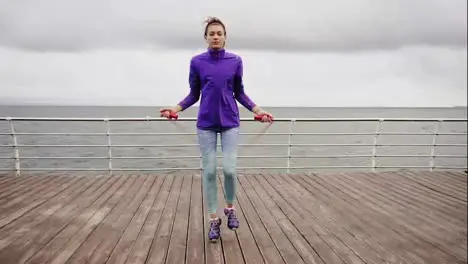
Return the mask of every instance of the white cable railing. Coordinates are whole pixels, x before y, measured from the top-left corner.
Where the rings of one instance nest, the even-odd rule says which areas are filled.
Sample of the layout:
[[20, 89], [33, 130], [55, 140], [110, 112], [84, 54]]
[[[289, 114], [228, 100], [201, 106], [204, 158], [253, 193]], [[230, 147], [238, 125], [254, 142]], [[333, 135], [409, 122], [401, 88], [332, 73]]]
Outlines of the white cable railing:
[[[288, 172], [292, 170], [337, 169], [370, 169], [374, 171], [378, 169], [428, 169], [432, 171], [436, 169], [466, 169], [466, 140], [467, 134], [466, 129], [460, 132], [441, 132], [441, 125], [447, 123], [464, 123], [466, 128], [467, 119], [457, 118], [446, 118], [442, 119], [428, 118], [277, 118], [274, 123], [289, 123], [288, 132], [267, 132], [253, 133], [244, 132], [240, 135], [253, 136], [287, 136], [287, 142], [281, 143], [241, 143], [238, 147], [269, 147], [286, 148], [286, 154], [280, 155], [239, 155], [238, 159], [285, 159], [285, 166], [239, 166], [238, 170], [249, 169], [266, 169], [283, 170]], [[68, 118], [36, 117], [0, 117], [0, 121], [8, 121], [9, 131], [0, 133], [0, 136], [11, 136], [11, 144], [1, 144], [0, 149], [8, 148], [12, 149], [12, 156], [0, 156], [0, 160], [13, 160], [14, 167], [0, 167], [0, 171], [13, 171], [18, 175], [23, 171], [106, 171], [112, 174], [115, 171], [161, 171], [184, 170], [201, 170], [201, 166], [159, 167], [116, 167], [113, 160], [186, 160], [201, 159], [201, 155], [182, 155], [144, 156], [118, 156], [113, 154], [113, 150], [121, 148], [180, 148], [197, 147], [199, 144], [114, 144], [112, 138], [118, 136], [128, 136], [132, 137], [147, 136], [196, 136], [196, 132], [112, 132], [111, 123], [116, 122], [175, 122], [160, 118]], [[93, 122], [104, 123], [106, 128], [105, 132], [18, 132], [15, 126], [16, 122], [65, 122]], [[369, 132], [294, 132], [295, 124], [304, 123], [320, 123], [331, 122], [335, 123], [344, 122], [356, 122], [375, 123], [375, 131]], [[107, 156], [39, 156], [20, 156], [21, 150], [28, 148], [63, 148], [68, 149], [77, 147], [88, 148], [107, 148]], [[41, 136], [101, 136], [107, 138], [106, 144], [21, 144], [19, 138], [24, 136], [34, 137]], [[71, 167], [21, 167], [22, 162], [30, 159], [39, 160], [107, 160], [107, 167], [87, 167], [83, 168]], [[351, 153], [332, 155], [314, 155], [304, 154], [300, 155], [293, 152], [293, 147], [371, 147], [371, 151], [367, 154]], [[372, 137], [372, 143], [295, 143], [293, 138], [299, 136], [309, 136], [313, 137], [328, 136], [348, 137], [355, 136], [367, 136]], [[309, 159], [330, 159], [337, 160], [341, 158], [368, 158], [370, 163], [362, 165], [344, 165], [340, 164], [326, 165], [294, 166], [292, 160]], [[382, 125], [391, 122], [434, 123], [429, 131], [419, 132], [388, 132], [382, 131]], [[379, 143], [381, 136], [432, 136], [431, 143]], [[378, 154], [378, 147], [429, 147], [430, 151], [426, 154]], [[377, 158], [427, 158], [427, 165], [377, 165]], [[456, 166], [437, 166], [436, 158], [461, 159], [463, 163]], [[461, 148], [465, 151], [460, 154], [437, 154], [436, 147], [448, 147]], [[442, 135], [461, 137], [456, 143], [438, 143], [437, 138]], [[195, 122], [197, 118], [179, 118], [176, 122]], [[258, 122], [248, 118], [241, 118], [241, 122]]]

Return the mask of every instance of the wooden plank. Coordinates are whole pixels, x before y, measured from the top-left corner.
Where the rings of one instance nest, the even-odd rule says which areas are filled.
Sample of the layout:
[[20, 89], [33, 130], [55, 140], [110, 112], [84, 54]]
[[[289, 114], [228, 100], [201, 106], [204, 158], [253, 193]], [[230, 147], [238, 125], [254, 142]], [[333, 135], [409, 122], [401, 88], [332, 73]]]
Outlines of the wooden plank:
[[[74, 197], [70, 197], [69, 193], [65, 191], [37, 207], [29, 211], [19, 218], [7, 225], [0, 229], [0, 249], [15, 239], [26, 234], [36, 225], [40, 223], [46, 219], [53, 214], [62, 207], [66, 205], [67, 201], [71, 200]], [[78, 188], [81, 186], [75, 184], [74, 187]], [[68, 191], [72, 191], [75, 189], [72, 188]]]
[[464, 183], [463, 185], [461, 181], [458, 181], [452, 177], [448, 176], [445, 172], [433, 171], [435, 172], [424, 172], [418, 173], [417, 177], [422, 178], [423, 178], [443, 187], [450, 190], [463, 195], [465, 192], [466, 194], [466, 188], [464, 188]]
[[171, 236], [169, 243], [169, 246], [165, 263], [186, 263], [186, 255], [187, 239], [189, 215], [190, 209], [190, 205], [192, 185], [192, 175], [188, 174], [190, 175], [178, 176], [183, 178], [183, 182], [177, 209], [174, 220], [173, 228]]
[[446, 196], [449, 196], [455, 199], [463, 201], [466, 203], [467, 201], [467, 197], [457, 192], [453, 192], [450, 187], [449, 187], [435, 183], [434, 181], [425, 177], [423, 173], [416, 174], [411, 172], [407, 172], [409, 173], [399, 173], [399, 175], [408, 179], [427, 188], [440, 193]]
[[[15, 240], [28, 234], [32, 231], [37, 231], [36, 226], [46, 221], [60, 209], [65, 206], [67, 206], [67, 203], [76, 197], [80, 195], [86, 186], [88, 186], [93, 182], [85, 181], [78, 181], [73, 186], [39, 206], [29, 211], [20, 218], [6, 226], [0, 229], [1, 232], [0, 237], [0, 250]], [[87, 180], [97, 180], [95, 179], [91, 178]]]
[[364, 173], [359, 177], [354, 177], [350, 180], [353, 180], [356, 178], [369, 184], [371, 189], [379, 190], [380, 193], [387, 195], [388, 199], [397, 203], [402, 204], [415, 212], [419, 212], [421, 217], [428, 219], [434, 219], [436, 224], [441, 222], [441, 228], [458, 228], [463, 227], [466, 232], [466, 224], [462, 224], [466, 221], [466, 215], [462, 213], [466, 210], [466, 205], [462, 205], [460, 202], [456, 203], [451, 203], [447, 201], [437, 193], [433, 193], [419, 189], [417, 184], [393, 173], [384, 173], [380, 174], [374, 173]]
[[260, 199], [258, 203], [261, 203], [265, 210], [270, 212], [272, 219], [275, 219], [278, 225], [283, 231], [283, 232], [288, 238], [292, 245], [305, 263], [324, 263], [324, 261], [311, 246], [305, 238], [304, 234], [300, 233], [289, 217], [284, 212], [271, 198], [260, 185], [254, 183], [258, 183], [254, 179], [255, 175], [250, 177], [246, 178], [246, 181]]
[[112, 235], [113, 228], [112, 228], [122, 212], [123, 212], [133, 198], [135, 197], [145, 181], [147, 180], [147, 177], [137, 176], [134, 183], [124, 194], [122, 198], [116, 204], [87, 238], [76, 250], [70, 257], [68, 261], [72, 263], [94, 263], [95, 253], [100, 254], [98, 249], [103, 241], [103, 239], [107, 237], [109, 233]]
[[443, 182], [447, 187], [452, 188], [456, 190], [462, 194], [466, 194], [467, 190], [467, 184], [466, 177], [464, 180], [460, 179], [460, 180], [450, 175], [449, 172], [442, 172], [436, 171], [431, 173], [427, 173], [425, 174], [429, 177], [427, 178], [435, 178]]
[[138, 177], [144, 178], [144, 182], [137, 190], [135, 194], [126, 201], [125, 205], [123, 200], [120, 204], [123, 207], [115, 209], [116, 217], [113, 223], [109, 221], [109, 225], [95, 231], [96, 232], [103, 232], [99, 236], [101, 240], [99, 244], [95, 249], [88, 261], [90, 263], [105, 263], [108, 259], [114, 248], [117, 244], [131, 220], [140, 206], [143, 200], [147, 195], [150, 189], [155, 182], [155, 178], [147, 175], [141, 175]]
[[444, 172], [448, 175], [453, 179], [457, 179], [459, 181], [467, 187], [468, 187], [466, 184], [467, 184], [468, 174], [466, 172], [462, 171], [446, 171], [448, 172]]
[[[301, 256], [305, 263], [333, 263], [342, 263], [342, 261], [321, 239], [316, 236], [316, 233], [312, 235], [309, 228], [305, 225], [303, 219], [293, 210], [291, 211], [284, 207], [285, 204], [279, 201], [272, 195], [276, 192], [270, 188], [269, 183], [260, 175], [253, 175], [253, 176], [246, 178], [250, 185], [257, 193], [261, 197], [265, 207], [269, 209], [277, 221], [282, 227], [285, 234], [291, 236], [290, 239], [298, 252]], [[362, 263], [360, 260], [358, 263]]]
[[144, 178], [144, 182], [137, 190], [134, 196], [129, 198], [126, 205], [122, 201], [120, 204], [121, 208], [115, 207], [116, 217], [114, 222], [109, 222], [109, 225], [101, 229], [98, 229], [94, 232], [103, 232], [99, 236], [101, 241], [94, 251], [89, 260], [89, 263], [105, 263], [110, 256], [114, 248], [117, 244], [127, 228], [132, 218], [133, 218], [144, 199], [147, 195], [155, 182], [155, 177], [145, 175], [141, 175], [138, 177]]
[[[376, 230], [382, 233], [390, 229], [398, 234], [392, 241], [403, 243], [401, 247], [408, 247], [408, 242], [412, 245], [411, 249], [414, 250], [418, 257], [413, 261], [419, 261], [418, 258], [423, 258], [425, 262], [433, 260], [425, 259], [428, 257], [437, 259], [438, 263], [458, 263], [454, 256], [434, 246], [434, 242], [425, 238], [427, 234], [423, 234], [413, 225], [402, 221], [398, 218], [399, 212], [393, 208], [387, 206], [383, 206], [374, 199], [369, 198], [367, 193], [349, 183], [342, 183], [340, 175], [326, 175], [328, 176], [317, 175], [308, 179], [323, 186], [333, 186], [331, 191], [337, 193], [342, 193], [347, 195], [341, 199], [355, 201], [355, 206], [358, 214], [362, 214], [370, 209], [374, 212], [369, 217], [379, 220], [367, 222], [368, 227], [375, 223], [383, 222], [384, 224]], [[416, 257], [409, 252], [406, 257]], [[427, 252], [427, 248], [433, 248], [432, 252]], [[403, 254], [403, 249], [399, 251]]]
[[227, 226], [227, 218], [224, 214], [224, 207], [226, 206], [225, 197], [224, 180], [222, 184], [223, 177], [219, 175], [217, 178], [218, 192], [219, 212], [220, 212], [219, 216], [222, 220], [221, 233], [222, 246], [225, 264], [229, 264], [234, 263], [234, 264], [241, 263], [245, 263], [241, 248], [240, 247], [236, 231], [231, 231]]
[[453, 244], [455, 233], [451, 232], [453, 230], [438, 225], [438, 221], [430, 221], [429, 216], [423, 217], [421, 216], [422, 212], [416, 213], [420, 210], [416, 207], [412, 207], [408, 209], [409, 202], [405, 203], [395, 203], [391, 198], [389, 193], [375, 190], [379, 187], [373, 186], [368, 186], [366, 180], [365, 184], [361, 182], [361, 177], [354, 177], [343, 175], [343, 177], [338, 177], [337, 179], [343, 182], [343, 186], [353, 184], [360, 184], [355, 187], [360, 189], [364, 197], [375, 202], [386, 212], [392, 212], [392, 217], [397, 218], [403, 223], [405, 223], [414, 231], [418, 233], [436, 245], [450, 252], [454, 252], [455, 256], [459, 256], [460, 253], [467, 252], [464, 248], [458, 244]]
[[[351, 181], [357, 182], [368, 188], [369, 194], [374, 195], [378, 199], [382, 198], [386, 204], [397, 207], [401, 212], [416, 213], [413, 218], [419, 222], [426, 223], [426, 222], [432, 225], [443, 222], [437, 229], [447, 229], [447, 231], [460, 227], [460, 221], [455, 222], [456, 219], [449, 219], [450, 216], [445, 215], [449, 212], [440, 213], [436, 212], [445, 209], [437, 206], [437, 201], [427, 201], [428, 197], [427, 195], [421, 198], [416, 192], [409, 193], [400, 191], [388, 184], [384, 186], [379, 186], [386, 181], [382, 179], [376, 179], [378, 176], [369, 177], [364, 174], [359, 177], [346, 176], [342, 179], [347, 179], [349, 183]], [[395, 180], [400, 185], [406, 185], [399, 180]]]
[[170, 192], [172, 188], [175, 178], [173, 175], [167, 175], [159, 193], [156, 198], [140, 233], [129, 255], [126, 263], [133, 264], [140, 263], [145, 263], [153, 243], [153, 240], [161, 219], [163, 211], [168, 201]]
[[153, 206], [160, 191], [163, 183], [165, 179], [165, 176], [161, 176], [157, 175], [159, 176], [155, 176], [155, 181], [147, 195], [127, 228], [110, 255], [109, 259], [106, 263], [120, 264], [124, 264], [133, 248], [138, 236], [139, 235], [152, 207]]
[[445, 182], [458, 184], [464, 184], [466, 188], [466, 186], [467, 174], [455, 171], [451, 171], [447, 170], [446, 171], [442, 170], [435, 170], [431, 172], [429, 171], [422, 171], [418, 173], [424, 173], [428, 177], [439, 179]]
[[[359, 260], [369, 264], [388, 263], [398, 263], [402, 262], [399, 256], [390, 252], [384, 247], [376, 243], [377, 239], [369, 234], [367, 227], [361, 218], [354, 215], [352, 210], [348, 212], [349, 208], [342, 203], [336, 196], [336, 194], [324, 188], [319, 188], [309, 183], [304, 175], [294, 175], [287, 177], [271, 176], [276, 180], [275, 184], [282, 190], [288, 190], [291, 196], [297, 200], [297, 204], [296, 208], [301, 212], [309, 212], [303, 217], [311, 220], [308, 221], [317, 223], [317, 231], [321, 226], [327, 231], [321, 231], [322, 237], [333, 236], [345, 246], [340, 245], [334, 249], [339, 251], [341, 256], [351, 258], [355, 262], [359, 262], [353, 255], [357, 256]], [[348, 254], [348, 248], [352, 253]], [[379, 233], [375, 234], [378, 238]]]
[[[27, 192], [48, 181], [58, 180], [57, 177], [30, 176], [30, 177], [21, 176], [19, 177], [11, 177], [9, 182], [4, 185], [2, 183], [0, 190], [2, 194], [0, 197], [3, 202], [4, 197], [14, 195], [13, 197], [17, 197], [17, 196]], [[11, 191], [14, 190], [14, 192]]]
[[400, 173], [380, 173], [375, 175], [377, 176], [390, 177], [398, 179], [398, 181], [404, 181], [406, 186], [407, 185], [410, 187], [412, 192], [416, 192], [422, 195], [426, 195], [444, 204], [448, 207], [454, 209], [466, 208], [466, 202], [459, 199], [448, 196], [444, 194], [422, 185], [406, 177]]
[[[274, 208], [266, 208], [260, 201], [266, 199], [266, 197], [259, 197], [248, 183], [244, 176], [239, 179], [240, 183], [247, 194], [258, 215], [260, 220], [268, 231], [272, 239], [279, 251], [283, 257], [286, 263], [305, 263], [292, 243], [295, 243], [291, 240], [297, 239], [297, 237], [288, 237], [289, 234], [285, 234], [283, 230], [293, 230], [289, 227], [280, 227], [285, 220], [284, 216], [279, 219], [274, 219], [273, 215], [269, 212]], [[304, 247], [304, 245], [295, 245], [297, 246]]]
[[204, 212], [203, 211], [202, 188], [202, 181], [200, 175], [194, 175], [193, 178], [191, 193], [190, 211], [188, 236], [187, 237], [186, 260], [186, 264], [196, 264], [205, 263], [204, 245], [205, 241], [204, 237], [205, 233], [204, 227], [203, 216]]
[[[391, 225], [380, 224], [376, 214], [372, 214], [365, 205], [353, 203], [353, 200], [343, 196], [342, 190], [335, 190], [332, 184], [320, 184], [315, 181], [316, 176], [296, 175], [290, 178], [295, 181], [299, 186], [303, 186], [309, 193], [317, 197], [315, 200], [323, 201], [324, 205], [319, 204], [317, 211], [324, 219], [322, 224], [327, 225], [331, 223], [337, 226], [338, 230], [333, 232], [337, 235], [357, 254], [367, 263], [403, 263], [407, 262], [420, 263], [426, 263], [423, 259], [408, 252], [406, 248], [402, 247], [397, 252], [393, 252], [394, 248], [386, 246], [382, 241], [386, 241], [392, 233]], [[374, 219], [371, 221], [365, 221], [369, 219]], [[396, 241], [402, 243], [398, 238]]]
[[47, 263], [51, 263], [53, 258], [58, 255], [61, 250], [68, 244], [73, 237], [83, 226], [86, 222], [100, 207], [124, 182], [128, 178], [124, 177], [100, 177], [105, 183], [96, 189], [88, 189], [90, 193], [85, 193], [82, 199], [79, 199], [71, 204], [74, 211], [67, 216], [69, 222], [67, 224], [65, 228], [64, 228], [38, 252], [30, 259], [28, 263], [32, 264]]
[[29, 211], [39, 206], [44, 203], [49, 199], [60, 193], [68, 188], [74, 184], [80, 178], [72, 178], [69, 177], [65, 178], [60, 178], [61, 180], [47, 187], [28, 198], [20, 199], [16, 202], [20, 202], [14, 207], [10, 207], [9, 210], [2, 211], [0, 218], [0, 228], [1, 228], [14, 221], [25, 214]]
[[169, 242], [173, 228], [175, 214], [179, 199], [184, 178], [183, 176], [176, 176], [176, 178], [173, 185], [166, 205], [163, 212], [161, 220], [156, 233], [154, 237], [152, 246], [147, 259], [147, 263], [165, 263], [167, 257], [167, 253], [169, 246]]
[[[346, 263], [357, 264], [404, 263], [466, 263], [467, 222], [466, 209], [466, 175], [455, 172], [386, 172], [382, 173], [273, 175], [239, 175], [236, 207], [241, 226], [236, 232], [228, 231], [226, 218], [223, 213], [225, 192], [222, 174], [217, 178], [219, 215], [223, 220], [221, 240], [217, 243], [208, 243], [206, 237], [208, 224], [201, 175], [183, 175], [87, 176], [54, 174], [43, 176], [23, 175], [11, 180], [0, 181], [0, 188], [4, 188], [2, 208], [7, 210], [0, 213], [9, 222], [0, 228], [0, 263], [60, 264], [81, 262], [86, 263], [266, 263]], [[19, 194], [12, 192], [13, 187]]]
[[0, 183], [1, 181], [2, 180], [7, 177], [10, 177], [11, 171], [9, 172], [0, 172]]
[[[422, 194], [413, 189], [411, 192], [407, 191], [407, 187], [414, 183], [410, 181], [406, 182], [400, 178], [394, 178], [393, 182], [388, 182], [385, 180], [393, 177], [390, 175], [386, 175], [386, 177], [381, 177], [373, 175], [363, 174], [359, 177], [356, 177], [362, 184], [369, 185], [369, 189], [377, 191], [378, 195], [384, 197], [391, 204], [395, 204], [399, 205], [406, 210], [416, 213], [415, 217], [423, 219], [423, 221], [428, 221], [432, 220], [436, 224], [442, 222], [444, 222], [440, 228], [459, 228], [461, 221], [457, 215], [461, 210], [456, 210], [455, 212], [436, 199], [432, 199], [427, 193]], [[350, 176], [344, 176], [349, 180], [354, 180], [350, 178]]]
[[[224, 254], [226, 257], [226, 263], [248, 263], [246, 264], [255, 263], [265, 263], [263, 259], [259, 248], [251, 232], [249, 224], [245, 219], [244, 213], [240, 205], [235, 203], [236, 211], [236, 215], [240, 223], [239, 228], [235, 232], [236, 238], [238, 243], [234, 243], [234, 238], [232, 238], [232, 232], [228, 232], [224, 232], [223, 238], [223, 244]], [[231, 256], [230, 251], [235, 250], [235, 256]], [[224, 181], [219, 181], [224, 189]], [[238, 179], [236, 182], [236, 190], [238, 189]], [[236, 198], [238, 197], [238, 191], [236, 191]], [[231, 247], [231, 243], [235, 245]], [[226, 233], [228, 237], [226, 238]]]
[[30, 182], [34, 180], [38, 180], [39, 177], [25, 176], [21, 176], [17, 177], [5, 177], [1, 183], [0, 184], [0, 204], [4, 201], [4, 197], [8, 196], [19, 190], [18, 186], [20, 186], [24, 184], [25, 183]]
[[[57, 253], [49, 264], [61, 264], [67, 262], [77, 250], [80, 247], [103, 220], [122, 198], [127, 193], [128, 189], [132, 186], [136, 179], [136, 176], [130, 176], [128, 179], [124, 178], [124, 184], [112, 189], [112, 192], [108, 193], [112, 197], [106, 196], [101, 201], [101, 199], [97, 202], [88, 210], [87, 210], [78, 217], [76, 222], [72, 225], [72, 230], [66, 233], [71, 236], [63, 246], [58, 254]], [[79, 228], [76, 233], [76, 229]]]
[[[36, 225], [32, 225], [29, 229], [20, 229], [20, 232], [15, 233], [6, 239], [13, 237], [14, 242], [9, 244], [0, 251], [0, 263], [18, 263], [16, 264], [24, 263], [41, 249], [62, 229], [68, 224], [66, 217], [73, 214], [66, 208], [55, 214], [52, 214], [45, 220]], [[85, 182], [76, 182], [75, 185], [69, 188], [60, 195], [63, 195], [64, 203], [67, 203], [66, 196], [73, 198], [87, 190], [98, 178], [82, 178]], [[57, 211], [53, 206], [52, 210]], [[70, 202], [67, 207], [71, 204]]]
[[[202, 183], [203, 189], [202, 187], [203, 197], [203, 207], [204, 209], [203, 218], [205, 230], [205, 245], [204, 243], [205, 251], [205, 258], [206, 264], [224, 264], [225, 262], [224, 254], [223, 249], [223, 242], [222, 237], [216, 243], [212, 242], [208, 239], [208, 232], [210, 225], [209, 221], [210, 217], [207, 211], [208, 206], [206, 199], [204, 186]], [[224, 201], [219, 199], [220, 195], [219, 196], [220, 191], [217, 183], [216, 186], [218, 193], [218, 203], [217, 212], [219, 217], [222, 217], [219, 214], [222, 209], [222, 202]], [[222, 226], [221, 229], [221, 237], [223, 232]], [[222, 223], [225, 224], [225, 222]]]
[[[342, 199], [349, 199], [349, 197], [355, 200], [358, 205], [359, 203], [359, 210], [366, 205], [379, 214], [388, 216], [388, 219], [394, 220], [397, 223], [387, 224], [387, 226], [392, 227], [395, 225], [399, 226], [402, 232], [408, 228], [407, 232], [413, 228], [415, 228], [410, 225], [401, 223], [401, 219], [392, 214], [386, 212], [387, 207], [383, 208], [381, 203], [388, 203], [388, 201], [384, 199], [380, 199], [369, 196], [368, 192], [372, 192], [373, 191], [366, 188], [362, 188], [358, 183], [358, 178], [363, 176], [359, 174], [354, 174], [350, 176], [354, 181], [346, 180], [345, 182], [346, 177], [345, 173], [340, 175], [327, 175], [326, 182], [324, 178], [320, 174], [313, 178], [313, 180], [322, 185], [328, 184], [332, 186], [338, 190], [342, 190], [342, 192], [347, 196]], [[415, 236], [411, 236], [407, 238], [416, 238], [416, 241], [422, 238]]]
[[[261, 175], [251, 177], [257, 181], [250, 184], [253, 186], [263, 186], [266, 192], [292, 222], [295, 226], [308, 242], [310, 246], [314, 248], [325, 263], [335, 263], [358, 264], [365, 263], [357, 256], [339, 239], [335, 236], [334, 232], [327, 230], [321, 225], [316, 217], [308, 212], [305, 208], [310, 207], [311, 203], [305, 203], [293, 189], [289, 183], [283, 182], [277, 182], [271, 174]], [[309, 221], [304, 221], [305, 218]]]
[[[38, 177], [34, 182], [25, 182], [15, 188], [11, 188], [15, 191], [8, 194], [7, 190], [5, 196], [1, 200], [0, 211], [5, 213], [12, 208], [15, 208], [15, 206], [23, 201], [27, 201], [28, 198], [34, 198], [50, 189], [51, 185], [63, 183], [67, 178], [60, 177], [56, 177], [42, 178]], [[73, 178], [68, 178], [69, 181]]]
[[[249, 226], [260, 252], [261, 253], [265, 263], [286, 263], [272, 239], [268, 231], [262, 223], [253, 206], [242, 185], [240, 183], [238, 186], [237, 197], [238, 203], [244, 214], [245, 219], [248, 226]], [[247, 176], [238, 177], [239, 181], [242, 177], [249, 177]]]
[[[0, 172], [0, 183], [4, 180], [13, 176], [12, 173], [13, 172]], [[24, 175], [19, 175], [19, 177], [22, 176]]]
[[25, 180], [30, 177], [33, 177], [30, 175], [23, 175], [15, 176], [17, 175], [2, 174], [4, 175], [0, 175], [0, 191], [3, 187], [3, 186], [9, 183], [12, 183]]

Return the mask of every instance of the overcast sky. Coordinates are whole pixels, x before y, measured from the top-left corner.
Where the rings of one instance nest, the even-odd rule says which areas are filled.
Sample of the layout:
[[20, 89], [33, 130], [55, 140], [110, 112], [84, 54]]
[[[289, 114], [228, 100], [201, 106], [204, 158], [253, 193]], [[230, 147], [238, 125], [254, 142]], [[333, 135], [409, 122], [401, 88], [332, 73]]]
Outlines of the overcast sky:
[[189, 0], [170, 1], [150, 0], [84, 0], [76, 1], [54, 0], [29, 1], [25, 0], [0, 0], [0, 102], [42, 102], [68, 104], [174, 105], [188, 92], [187, 78], [189, 58], [205, 49], [203, 37], [203, 20], [208, 16], [219, 16], [228, 26], [227, 48], [243, 57], [245, 66], [245, 80], [247, 93], [260, 105], [274, 106], [441, 106], [466, 105], [467, 85], [466, 0], [356, 0], [312, 1], [308, 0], [255, 2], [244, 0], [234, 2]]

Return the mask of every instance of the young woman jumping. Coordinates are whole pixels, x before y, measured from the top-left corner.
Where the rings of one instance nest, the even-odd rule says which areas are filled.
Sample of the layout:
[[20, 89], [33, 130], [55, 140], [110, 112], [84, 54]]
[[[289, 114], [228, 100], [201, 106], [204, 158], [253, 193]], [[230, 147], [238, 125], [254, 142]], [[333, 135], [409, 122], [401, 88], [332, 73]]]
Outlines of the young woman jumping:
[[168, 118], [190, 107], [201, 98], [197, 121], [197, 133], [202, 157], [203, 179], [203, 187], [208, 207], [208, 213], [210, 217], [210, 225], [208, 236], [211, 241], [216, 241], [220, 236], [221, 219], [217, 216], [217, 186], [216, 173], [217, 161], [216, 157], [217, 143], [217, 135], [220, 134], [223, 157], [223, 169], [226, 206], [223, 212], [227, 218], [227, 227], [232, 230], [236, 230], [239, 226], [239, 222], [236, 216], [234, 205], [237, 180], [236, 166], [237, 162], [237, 148], [240, 122], [239, 111], [236, 100], [256, 115], [262, 117], [261, 122], [269, 122], [273, 121], [273, 116], [254, 104], [244, 91], [243, 80], [243, 64], [240, 56], [225, 51], [226, 29], [222, 21], [217, 18], [211, 18], [206, 21], [204, 37], [208, 45], [208, 50], [191, 58], [190, 65], [189, 80], [190, 92], [179, 104], [173, 107], [161, 109], [161, 116]]

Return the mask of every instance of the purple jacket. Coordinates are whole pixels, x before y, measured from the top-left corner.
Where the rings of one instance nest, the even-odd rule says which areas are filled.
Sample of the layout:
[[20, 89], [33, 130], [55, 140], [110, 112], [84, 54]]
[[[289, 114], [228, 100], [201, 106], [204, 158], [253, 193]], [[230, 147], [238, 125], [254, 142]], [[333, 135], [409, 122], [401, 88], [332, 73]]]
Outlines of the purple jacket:
[[193, 57], [190, 62], [190, 72], [189, 76], [190, 92], [179, 104], [184, 110], [191, 106], [199, 100], [201, 94], [200, 108], [198, 114], [197, 127], [201, 129], [223, 129], [227, 128], [238, 127], [240, 123], [239, 116], [239, 111], [236, 100], [240, 102], [246, 108], [251, 111], [255, 105], [249, 97], [245, 93], [242, 79], [243, 73], [243, 65], [241, 57], [223, 50], [216, 50], [208, 49], [207, 52], [202, 53]]

